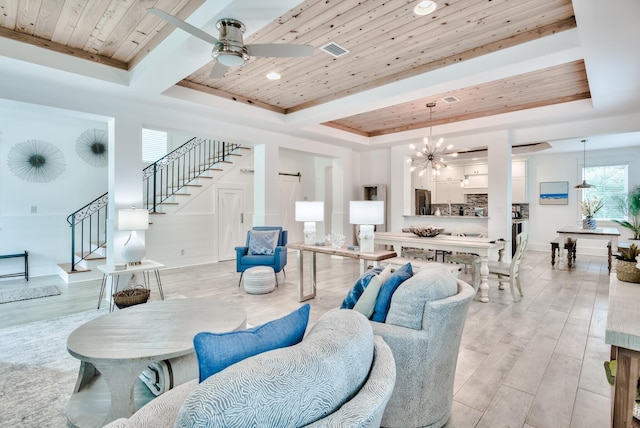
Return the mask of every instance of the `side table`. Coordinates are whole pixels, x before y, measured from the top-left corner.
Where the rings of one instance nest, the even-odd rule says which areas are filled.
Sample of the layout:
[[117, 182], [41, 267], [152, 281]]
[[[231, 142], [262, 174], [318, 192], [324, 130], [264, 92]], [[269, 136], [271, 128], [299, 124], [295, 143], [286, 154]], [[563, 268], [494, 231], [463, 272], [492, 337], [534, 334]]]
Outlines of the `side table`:
[[[164, 300], [164, 295], [161, 282], [159, 269], [164, 267], [163, 264], [150, 260], [144, 260], [138, 265], [127, 265], [126, 269], [120, 270], [116, 270], [113, 265], [101, 265], [97, 267], [103, 274], [102, 282], [97, 307], [99, 309], [103, 298], [105, 297], [106, 286], [109, 279], [111, 279], [110, 297], [118, 290], [120, 276], [141, 273], [143, 278], [145, 288], [150, 288], [150, 272], [154, 273], [161, 299]], [[114, 308], [114, 300], [111, 299], [109, 311], [112, 312]]]
[[[80, 428], [98, 428], [118, 418], [129, 417], [138, 409], [156, 397], [149, 391], [141, 391], [147, 389], [137, 377], [152, 362], [184, 357], [196, 359], [193, 342], [194, 335], [203, 331], [222, 333], [246, 328], [246, 313], [242, 306], [212, 298], [186, 298], [151, 302], [100, 316], [83, 324], [71, 333], [67, 340], [67, 349], [70, 355], [80, 360], [80, 366], [76, 384], [67, 406], [68, 426]], [[197, 363], [194, 363], [193, 378], [197, 378]]]

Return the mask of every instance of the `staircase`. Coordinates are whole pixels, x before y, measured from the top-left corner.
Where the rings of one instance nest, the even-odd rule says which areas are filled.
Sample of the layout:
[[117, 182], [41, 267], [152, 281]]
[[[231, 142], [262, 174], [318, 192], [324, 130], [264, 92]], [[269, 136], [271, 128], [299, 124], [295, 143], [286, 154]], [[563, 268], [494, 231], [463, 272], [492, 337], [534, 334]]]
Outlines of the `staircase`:
[[[188, 197], [206, 187], [203, 182], [214, 179], [222, 174], [232, 166], [237, 158], [242, 156], [241, 152], [250, 148], [235, 144], [208, 139], [194, 138], [142, 170], [143, 187], [143, 205], [152, 214], [166, 214], [172, 206], [178, 205], [182, 198]], [[106, 254], [108, 203], [108, 193], [107, 192], [67, 217], [67, 221], [71, 228], [71, 263], [58, 264], [58, 273], [67, 283], [97, 278], [96, 273], [88, 274], [94, 266], [105, 263]]]

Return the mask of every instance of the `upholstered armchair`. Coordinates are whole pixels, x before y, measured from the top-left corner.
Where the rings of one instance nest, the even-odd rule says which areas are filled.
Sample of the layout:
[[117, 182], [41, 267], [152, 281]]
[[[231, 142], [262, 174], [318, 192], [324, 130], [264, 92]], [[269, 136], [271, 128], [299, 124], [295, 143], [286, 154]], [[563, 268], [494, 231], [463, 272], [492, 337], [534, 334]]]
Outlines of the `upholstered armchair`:
[[437, 428], [443, 426], [449, 418], [453, 399], [453, 386], [460, 342], [469, 306], [475, 294], [473, 287], [452, 275], [449, 270], [435, 263], [431, 266], [426, 267], [402, 283], [393, 294], [385, 323], [371, 321], [375, 335], [380, 335], [392, 350], [396, 363], [397, 376], [396, 385], [382, 419], [382, 427], [430, 427]]
[[288, 231], [276, 226], [256, 226], [247, 232], [246, 246], [235, 247], [236, 255], [236, 270], [241, 273], [239, 281], [239, 286], [242, 279], [242, 275], [246, 269], [258, 266], [268, 266], [273, 268], [276, 278], [277, 285], [277, 273], [284, 271], [284, 267], [287, 262], [287, 249]]

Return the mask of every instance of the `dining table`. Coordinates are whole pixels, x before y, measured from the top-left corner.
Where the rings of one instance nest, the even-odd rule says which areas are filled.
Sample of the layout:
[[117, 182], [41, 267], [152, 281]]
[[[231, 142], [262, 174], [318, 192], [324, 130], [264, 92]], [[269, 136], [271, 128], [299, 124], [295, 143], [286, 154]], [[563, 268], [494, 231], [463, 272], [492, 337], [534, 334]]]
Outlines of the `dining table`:
[[432, 237], [421, 237], [409, 232], [375, 232], [374, 244], [378, 245], [391, 246], [397, 254], [402, 254], [402, 248], [417, 248], [429, 250], [470, 253], [477, 254], [480, 258], [481, 262], [479, 271], [480, 277], [480, 284], [477, 292], [479, 295], [479, 300], [484, 303], [489, 302], [489, 287], [488, 282], [489, 270], [488, 265], [489, 255], [497, 253], [499, 261], [502, 261], [505, 245], [504, 239], [497, 239], [478, 237], [443, 235], [443, 234]]
[[[618, 229], [614, 227], [598, 227], [594, 229], [587, 229], [577, 226], [565, 226], [557, 230], [561, 243], [567, 242], [567, 239], [588, 239], [605, 240], [609, 243], [607, 244], [608, 252], [608, 270], [611, 274], [612, 262], [612, 251], [618, 251], [618, 240], [620, 233]], [[572, 266], [571, 254], [567, 252], [568, 267]], [[560, 254], [560, 260], [562, 260], [564, 248], [561, 244], [559, 248]]]

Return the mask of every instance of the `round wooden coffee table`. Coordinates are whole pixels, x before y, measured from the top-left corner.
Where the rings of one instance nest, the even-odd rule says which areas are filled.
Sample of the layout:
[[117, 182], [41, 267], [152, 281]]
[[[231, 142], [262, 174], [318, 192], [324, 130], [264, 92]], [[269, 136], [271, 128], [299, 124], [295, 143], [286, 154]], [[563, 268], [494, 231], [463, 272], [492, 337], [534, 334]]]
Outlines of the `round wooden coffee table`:
[[[83, 427], [100, 427], [118, 418], [131, 416], [142, 403], [136, 403], [134, 389], [139, 375], [151, 362], [165, 360], [194, 353], [193, 338], [198, 332], [206, 331], [219, 333], [246, 328], [246, 313], [242, 307], [213, 299], [196, 299], [188, 298], [146, 303], [103, 315], [82, 325], [72, 332], [67, 341], [68, 353], [81, 360], [78, 379], [67, 408], [67, 418], [70, 426]], [[147, 401], [154, 397], [149, 395]]]

